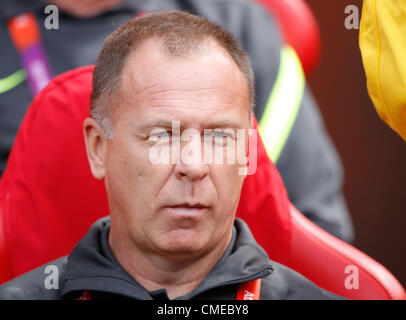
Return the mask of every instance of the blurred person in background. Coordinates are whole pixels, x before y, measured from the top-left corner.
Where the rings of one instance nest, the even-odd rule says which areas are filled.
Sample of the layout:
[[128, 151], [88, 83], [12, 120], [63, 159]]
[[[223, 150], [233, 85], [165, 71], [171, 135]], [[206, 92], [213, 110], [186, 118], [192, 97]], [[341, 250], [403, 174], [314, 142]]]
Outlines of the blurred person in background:
[[[256, 80], [256, 98], [255, 113], [264, 142], [271, 159], [276, 163], [287, 189], [290, 200], [308, 218], [327, 231], [348, 242], [352, 242], [354, 237], [353, 227], [342, 191], [343, 177], [342, 167], [338, 155], [326, 130], [317, 106], [307, 86], [296, 55], [283, 43], [280, 31], [271, 15], [254, 1], [242, 0], [229, 1], [221, 0], [198, 1], [194, 0], [79, 0], [75, 1], [63, 0], [44, 1], [38, 0], [3, 0], [0, 4], [0, 40], [2, 44], [0, 57], [0, 176], [3, 171], [16, 134], [25, 112], [36, 93], [54, 76], [71, 69], [94, 63], [105, 38], [117, 27], [135, 16], [143, 13], [164, 10], [185, 10], [217, 22], [235, 35], [251, 58]], [[58, 7], [58, 29], [47, 28], [45, 8], [50, 4]], [[284, 108], [276, 108], [276, 100]]]

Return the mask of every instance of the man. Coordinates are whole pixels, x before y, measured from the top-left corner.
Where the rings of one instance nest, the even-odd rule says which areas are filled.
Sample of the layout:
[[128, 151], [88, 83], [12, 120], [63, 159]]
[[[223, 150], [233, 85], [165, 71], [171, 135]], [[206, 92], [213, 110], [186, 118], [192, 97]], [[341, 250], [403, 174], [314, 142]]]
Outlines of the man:
[[[33, 97], [29, 84], [21, 70], [21, 54], [13, 43], [8, 24], [12, 18], [28, 12], [33, 12], [38, 25], [49, 70], [52, 75], [57, 75], [70, 69], [94, 63], [103, 41], [117, 26], [122, 24], [141, 12], [153, 12], [163, 10], [185, 10], [217, 22], [235, 35], [249, 55], [251, 59], [256, 80], [256, 102], [255, 115], [262, 128], [286, 128], [281, 132], [275, 132], [263, 137], [264, 142], [268, 141], [269, 136], [276, 138], [279, 147], [276, 155], [271, 157], [280, 172], [285, 184], [291, 201], [300, 211], [316, 224], [336, 236], [348, 242], [353, 241], [353, 229], [351, 220], [342, 191], [342, 167], [336, 151], [324, 127], [317, 105], [305, 83], [301, 69], [291, 73], [292, 69], [284, 63], [290, 60], [292, 56], [285, 57], [285, 49], [278, 28], [273, 19], [255, 0], [210, 0], [206, 1], [186, 0], [105, 0], [101, 1], [91, 0], [50, 0], [46, 3], [42, 0], [2, 0], [0, 4], [0, 40], [3, 49], [0, 53], [0, 175], [5, 168], [7, 159], [22, 118]], [[278, 107], [293, 111], [287, 122], [271, 117], [278, 124], [266, 123], [266, 112], [274, 107], [271, 98], [276, 96], [282, 101], [293, 101], [293, 105], [282, 104]], [[44, 14], [44, 10], [48, 3], [59, 7], [59, 29], [46, 29], [45, 20], [50, 14]], [[277, 91], [282, 87], [288, 87], [288, 90]], [[268, 152], [274, 153], [272, 145]]]
[[[256, 243], [246, 224], [235, 217], [244, 178], [239, 161], [230, 161], [244, 156], [248, 142], [247, 133], [243, 139], [244, 149], [234, 148], [232, 141], [241, 142], [237, 132], [248, 132], [251, 125], [254, 100], [254, 79], [249, 58], [230, 33], [202, 18], [183, 12], [172, 11], [145, 15], [120, 26], [106, 41], [95, 65], [91, 102], [91, 117], [84, 121], [84, 135], [91, 172], [95, 178], [104, 180], [108, 197], [110, 217], [98, 221], [78, 244], [70, 255], [55, 262], [61, 272], [60, 289], [48, 291], [41, 279], [42, 267], [7, 283], [0, 288], [0, 297], [4, 299], [110, 299], [121, 298], [144, 299], [235, 299], [239, 288], [248, 281], [261, 280], [259, 299], [333, 299], [340, 298], [321, 289], [294, 271], [269, 260], [262, 248]], [[155, 163], [152, 150], [172, 155], [171, 161]], [[210, 161], [206, 150], [225, 151], [214, 161]], [[227, 158], [231, 149], [234, 159]], [[173, 122], [179, 123], [179, 128], [173, 127]], [[193, 133], [185, 139], [186, 132]]]

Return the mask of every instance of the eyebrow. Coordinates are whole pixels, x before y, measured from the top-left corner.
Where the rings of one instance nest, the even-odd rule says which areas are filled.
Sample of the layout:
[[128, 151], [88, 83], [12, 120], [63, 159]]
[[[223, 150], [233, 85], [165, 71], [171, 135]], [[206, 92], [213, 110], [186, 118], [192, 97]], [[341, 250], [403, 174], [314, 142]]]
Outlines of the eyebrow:
[[[231, 120], [220, 120], [218, 121], [214, 120], [216, 121], [211, 121], [204, 123], [203, 124], [203, 129], [229, 128], [234, 129], [242, 127], [239, 123]], [[159, 120], [151, 121], [144, 124], [139, 127], [139, 129], [143, 131], [157, 127], [168, 128], [172, 128], [172, 121], [179, 121], [181, 129], [182, 129], [182, 121], [176, 120], [169, 120], [161, 119]]]
[[229, 120], [222, 120], [220, 121], [211, 121], [205, 124], [204, 127], [205, 128], [211, 129], [220, 128], [239, 128], [242, 126], [237, 122]]
[[140, 126], [139, 128], [142, 130], [144, 130], [156, 127], [171, 128], [172, 126], [172, 120], [157, 120], [155, 121], [151, 121], [147, 123]]

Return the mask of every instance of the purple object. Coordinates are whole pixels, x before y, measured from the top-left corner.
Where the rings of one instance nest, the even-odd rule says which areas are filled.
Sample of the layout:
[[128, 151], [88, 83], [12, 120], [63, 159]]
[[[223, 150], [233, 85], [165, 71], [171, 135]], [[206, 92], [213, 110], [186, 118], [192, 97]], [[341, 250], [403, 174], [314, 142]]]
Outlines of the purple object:
[[26, 72], [27, 73], [29, 86], [33, 95], [34, 96], [40, 92], [48, 83], [52, 78], [52, 74], [45, 51], [41, 43], [37, 43], [23, 51], [20, 54], [22, 65]]

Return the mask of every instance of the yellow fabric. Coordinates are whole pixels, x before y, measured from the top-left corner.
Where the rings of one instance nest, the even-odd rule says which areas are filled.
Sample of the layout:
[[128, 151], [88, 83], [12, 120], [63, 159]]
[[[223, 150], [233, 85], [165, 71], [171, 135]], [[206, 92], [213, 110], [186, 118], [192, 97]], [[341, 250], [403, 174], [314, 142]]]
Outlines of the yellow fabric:
[[406, 141], [406, 0], [364, 0], [360, 29], [359, 42], [364, 66], [367, 78], [367, 86], [369, 94], [380, 117]]

